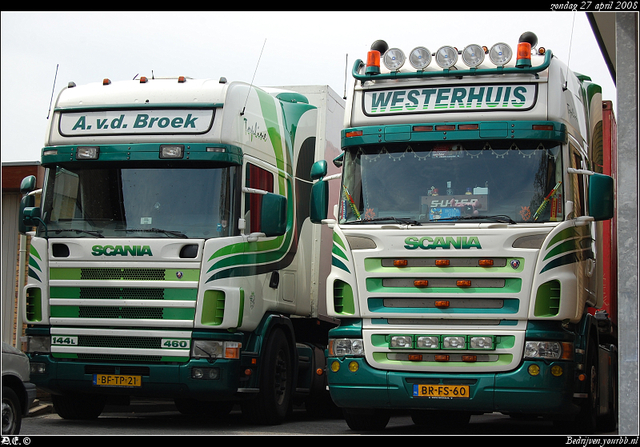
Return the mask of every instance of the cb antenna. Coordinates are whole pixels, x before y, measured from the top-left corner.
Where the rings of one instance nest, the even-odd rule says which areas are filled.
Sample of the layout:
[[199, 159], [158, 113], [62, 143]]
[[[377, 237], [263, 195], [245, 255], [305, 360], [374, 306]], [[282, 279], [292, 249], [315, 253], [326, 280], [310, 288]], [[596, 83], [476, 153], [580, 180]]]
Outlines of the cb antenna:
[[262, 55], [266, 42], [267, 39], [265, 38], [259, 57], [250, 85], [249, 91], [248, 91], [242, 111], [240, 114], [242, 117], [244, 114], [245, 110], [248, 99], [257, 71]]
[[59, 68], [59, 64], [57, 64], [56, 67], [56, 71], [55, 73], [51, 96], [49, 109], [48, 110], [47, 119], [49, 119], [50, 115], [51, 108], [52, 104], [53, 97], [55, 92], [55, 86], [57, 78], [58, 68]]
[[345, 74], [343, 99], [346, 100], [347, 98], [347, 87], [348, 67], [348, 53], [346, 54], [345, 65]]

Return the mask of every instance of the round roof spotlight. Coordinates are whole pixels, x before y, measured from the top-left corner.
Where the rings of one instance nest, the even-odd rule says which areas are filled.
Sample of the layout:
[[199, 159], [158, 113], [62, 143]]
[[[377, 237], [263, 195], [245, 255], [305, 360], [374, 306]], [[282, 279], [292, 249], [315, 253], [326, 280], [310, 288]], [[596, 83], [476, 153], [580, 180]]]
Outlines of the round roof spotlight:
[[418, 70], [422, 70], [427, 67], [430, 63], [432, 58], [430, 52], [427, 48], [419, 46], [413, 49], [409, 56], [409, 61], [412, 66]]
[[508, 44], [500, 42], [493, 45], [489, 51], [489, 57], [493, 64], [500, 67], [506, 65], [510, 60], [512, 56], [512, 49]]
[[475, 68], [480, 65], [484, 62], [485, 55], [484, 51], [481, 46], [474, 44], [466, 46], [462, 52], [462, 57], [464, 64], [472, 68]]
[[383, 63], [388, 69], [393, 71], [398, 70], [403, 66], [406, 59], [405, 54], [400, 49], [396, 48], [391, 48], [386, 51], [383, 56]]
[[456, 49], [450, 46], [443, 46], [437, 50], [436, 55], [436, 61], [437, 65], [444, 69], [447, 69], [454, 66], [458, 58], [458, 54]]

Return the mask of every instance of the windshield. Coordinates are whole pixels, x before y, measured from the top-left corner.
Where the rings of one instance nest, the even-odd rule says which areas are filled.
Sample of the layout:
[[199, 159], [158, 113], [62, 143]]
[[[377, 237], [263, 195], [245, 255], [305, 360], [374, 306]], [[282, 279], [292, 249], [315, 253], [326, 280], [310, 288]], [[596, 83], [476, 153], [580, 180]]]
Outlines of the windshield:
[[[48, 237], [151, 237], [212, 238], [237, 234], [234, 215], [239, 205], [237, 186], [238, 166], [225, 167], [181, 168], [112, 167], [104, 165], [98, 168], [69, 167], [71, 166], [48, 168], [43, 207], [43, 219], [46, 224]], [[41, 224], [37, 230], [42, 237], [46, 232]]]
[[401, 143], [362, 146], [350, 148], [345, 152], [340, 207], [340, 223], [351, 223], [371, 221], [419, 224], [427, 222], [468, 220], [517, 223], [554, 221], [563, 219], [561, 147], [555, 143], [535, 141], [496, 141]]

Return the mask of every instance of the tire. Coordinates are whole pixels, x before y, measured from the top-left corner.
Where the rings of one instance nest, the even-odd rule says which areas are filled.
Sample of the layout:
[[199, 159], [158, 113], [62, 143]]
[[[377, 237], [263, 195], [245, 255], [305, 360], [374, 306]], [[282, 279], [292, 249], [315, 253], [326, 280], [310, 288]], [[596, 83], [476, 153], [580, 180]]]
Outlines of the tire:
[[19, 434], [22, 420], [22, 407], [19, 399], [16, 393], [10, 387], [4, 386], [2, 388], [2, 435], [14, 435]]
[[285, 335], [281, 329], [275, 329], [268, 338], [262, 361], [262, 366], [260, 370], [260, 390], [256, 398], [242, 403], [242, 414], [251, 423], [259, 425], [274, 425], [281, 424], [285, 419], [291, 403], [294, 379], [292, 354], [290, 345]]
[[351, 409], [343, 409], [343, 415], [349, 428], [356, 431], [375, 431], [384, 430], [390, 419], [390, 411], [384, 410]]
[[106, 396], [94, 395], [68, 396], [64, 395], [51, 395], [52, 401], [55, 412], [64, 419], [75, 420], [89, 420], [98, 418], [105, 406], [106, 402]]

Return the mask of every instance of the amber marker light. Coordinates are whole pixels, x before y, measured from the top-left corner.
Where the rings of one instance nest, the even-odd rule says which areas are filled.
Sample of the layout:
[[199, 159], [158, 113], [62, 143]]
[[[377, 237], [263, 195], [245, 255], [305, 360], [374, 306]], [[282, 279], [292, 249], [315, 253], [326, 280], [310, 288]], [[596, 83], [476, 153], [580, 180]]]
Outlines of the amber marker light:
[[490, 267], [494, 265], [494, 261], [491, 259], [481, 259], [478, 261], [478, 265], [484, 267]]
[[362, 130], [359, 130], [355, 131], [350, 131], [345, 133], [345, 137], [349, 138], [352, 137], [361, 136], [363, 135], [363, 131]]
[[450, 265], [450, 260], [446, 259], [439, 259], [435, 260], [435, 265], [439, 267], [445, 267]]
[[408, 266], [408, 260], [399, 259], [393, 261], [393, 265], [396, 267], [404, 267]]
[[417, 287], [427, 287], [428, 285], [428, 280], [414, 280], [414, 286]]
[[475, 355], [463, 355], [462, 357], [462, 361], [467, 362], [476, 362], [477, 360], [477, 356]]
[[423, 360], [423, 356], [420, 354], [409, 354], [408, 356], [408, 360], [411, 361], [421, 361]]
[[532, 125], [532, 130], [539, 130], [548, 131], [552, 131], [554, 130], [554, 126], [552, 125]]
[[441, 354], [437, 354], [439, 355], [435, 355], [435, 361], [442, 362], [448, 362], [450, 357], [448, 356], [450, 355]]
[[437, 308], [448, 308], [450, 305], [450, 301], [446, 300], [437, 300], [434, 302], [434, 306]]
[[471, 287], [471, 280], [457, 280], [455, 284], [459, 287]]

